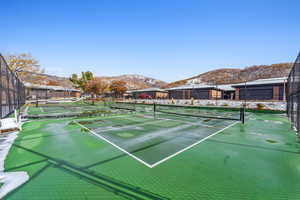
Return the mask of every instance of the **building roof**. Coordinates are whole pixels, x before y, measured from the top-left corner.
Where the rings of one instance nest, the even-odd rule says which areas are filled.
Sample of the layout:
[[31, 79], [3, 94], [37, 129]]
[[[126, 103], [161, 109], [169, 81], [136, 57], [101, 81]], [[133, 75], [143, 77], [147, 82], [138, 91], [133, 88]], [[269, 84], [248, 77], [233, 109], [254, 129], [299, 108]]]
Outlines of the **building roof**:
[[54, 90], [59, 91], [65, 91], [80, 92], [80, 90], [73, 88], [68, 88], [60, 86], [56, 86], [44, 85], [35, 84], [27, 82], [23, 82], [23, 84], [24, 84], [26, 88], [42, 89]]
[[[274, 78], [264, 79], [260, 79], [252, 81], [247, 82], [246, 81], [246, 85], [261, 85], [276, 84], [285, 83], [287, 81], [287, 77], [281, 77], [279, 78]], [[238, 84], [233, 84], [232, 87], [236, 87], [243, 86], [245, 85], [245, 83], [240, 83]]]
[[224, 85], [218, 85], [217, 88], [218, 88], [225, 91], [234, 91], [235, 90], [232, 86], [231, 84], [226, 84]]
[[132, 90], [127, 92], [168, 92], [166, 90], [158, 88], [144, 88], [146, 89]]
[[226, 91], [234, 91], [234, 88], [229, 85], [230, 84], [222, 85], [215, 85], [199, 84], [191, 84], [187, 85], [184, 85], [177, 87], [165, 89], [168, 90], [175, 90], [192, 89], [218, 89]]

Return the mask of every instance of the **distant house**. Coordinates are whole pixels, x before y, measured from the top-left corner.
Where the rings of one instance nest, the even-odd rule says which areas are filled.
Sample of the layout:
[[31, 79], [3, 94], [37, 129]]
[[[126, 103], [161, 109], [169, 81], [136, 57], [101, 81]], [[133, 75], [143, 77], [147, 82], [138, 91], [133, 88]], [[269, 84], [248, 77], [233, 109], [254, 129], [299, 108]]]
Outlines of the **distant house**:
[[286, 84], [287, 77], [282, 77], [280, 78], [258, 79], [258, 80], [246, 82], [247, 83], [234, 84], [231, 86], [235, 88], [235, 99], [238, 100], [278, 100], [280, 101], [285, 100]]
[[76, 98], [80, 97], [81, 93], [80, 90], [72, 88], [66, 88], [61, 86], [57, 86], [41, 85], [25, 82], [24, 84], [26, 89], [26, 98], [27, 100], [38, 99], [42, 99], [61, 98], [69, 98], [76, 97]]
[[168, 91], [170, 100], [171, 99], [221, 99], [234, 99], [235, 91], [236, 90], [230, 86], [232, 85], [215, 85], [195, 84], [189, 84], [191, 85], [186, 85], [172, 88], [166, 89]]
[[168, 92], [165, 90], [158, 88], [147, 88], [145, 89], [135, 90], [129, 91], [134, 99], [164, 99], [168, 98]]

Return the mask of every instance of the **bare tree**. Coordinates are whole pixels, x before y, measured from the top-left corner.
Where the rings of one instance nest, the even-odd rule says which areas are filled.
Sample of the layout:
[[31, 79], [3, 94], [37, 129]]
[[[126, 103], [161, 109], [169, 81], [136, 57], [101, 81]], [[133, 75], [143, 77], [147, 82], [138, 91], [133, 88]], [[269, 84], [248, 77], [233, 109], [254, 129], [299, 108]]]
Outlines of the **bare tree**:
[[5, 56], [7, 62], [10, 69], [15, 72], [17, 73], [21, 73], [24, 72], [24, 73], [28, 72], [43, 73], [43, 71], [40, 66], [39, 62], [29, 54], [25, 53], [21, 53], [23, 54], [10, 54]]

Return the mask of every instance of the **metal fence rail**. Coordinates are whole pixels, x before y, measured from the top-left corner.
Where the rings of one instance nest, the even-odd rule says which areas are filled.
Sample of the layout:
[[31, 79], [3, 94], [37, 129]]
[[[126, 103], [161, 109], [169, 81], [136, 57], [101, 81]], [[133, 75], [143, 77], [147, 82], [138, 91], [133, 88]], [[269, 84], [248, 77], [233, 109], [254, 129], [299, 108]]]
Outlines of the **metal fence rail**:
[[7, 64], [3, 56], [0, 53], [0, 107], [0, 115], [1, 119], [4, 118], [10, 114], [16, 109], [20, 108], [21, 106], [25, 104], [25, 88], [23, 84], [14, 72], [13, 72], [9, 69]]
[[287, 87], [287, 113], [290, 120], [293, 125], [293, 126], [297, 131], [299, 136], [300, 134], [300, 51], [294, 63], [288, 78]]

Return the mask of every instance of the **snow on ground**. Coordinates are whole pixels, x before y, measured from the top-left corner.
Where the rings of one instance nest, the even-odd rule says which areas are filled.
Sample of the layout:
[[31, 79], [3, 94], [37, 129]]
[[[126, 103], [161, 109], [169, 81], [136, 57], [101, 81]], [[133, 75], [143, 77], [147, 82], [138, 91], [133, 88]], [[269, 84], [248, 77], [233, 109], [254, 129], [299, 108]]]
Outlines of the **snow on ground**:
[[1, 188], [0, 191], [0, 199], [1, 199], [11, 191], [15, 189], [23, 184], [29, 179], [29, 174], [28, 176], [27, 172], [5, 172], [7, 173], [0, 172], [0, 181], [4, 183]]
[[[25, 172], [4, 172], [4, 162], [14, 141], [17, 137], [18, 132], [12, 132], [8, 133], [1, 133], [0, 136], [1, 139], [5, 139], [0, 144], [0, 183], [4, 183], [3, 184], [0, 189], [0, 199], [1, 199], [7, 194], [11, 191], [15, 189], [24, 183], [29, 179], [29, 175]], [[1, 130], [17, 128], [21, 127], [21, 123], [16, 123], [16, 119], [14, 118], [9, 118], [1, 120], [1, 124], [2, 124]]]
[[[238, 108], [242, 106], [245, 102], [244, 101], [226, 100], [174, 100], [164, 99], [160, 100], [158, 99], [152, 100], [142, 99], [138, 99], [136, 100], [130, 100], [128, 101], [133, 102], [135, 101], [141, 103], [152, 103], [154, 102], [160, 104], [168, 104], [185, 105], [206, 106], [216, 106], [227, 107]], [[286, 110], [286, 102], [282, 101], [246, 101], [247, 108], [256, 109], [262, 105], [263, 105], [263, 109], [270, 110], [278, 110], [282, 111]]]

